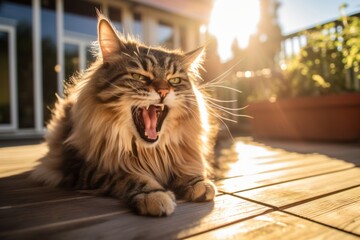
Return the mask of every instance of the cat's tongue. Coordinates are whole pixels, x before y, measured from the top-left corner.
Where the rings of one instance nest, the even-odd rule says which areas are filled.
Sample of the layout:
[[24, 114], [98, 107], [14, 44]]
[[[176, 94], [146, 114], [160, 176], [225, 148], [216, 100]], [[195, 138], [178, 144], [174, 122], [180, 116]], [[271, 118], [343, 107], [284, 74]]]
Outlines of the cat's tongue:
[[152, 105], [147, 109], [145, 107], [142, 112], [142, 115], [145, 128], [145, 135], [150, 139], [154, 140], [157, 138], [157, 134], [156, 130], [157, 120], [156, 107]]

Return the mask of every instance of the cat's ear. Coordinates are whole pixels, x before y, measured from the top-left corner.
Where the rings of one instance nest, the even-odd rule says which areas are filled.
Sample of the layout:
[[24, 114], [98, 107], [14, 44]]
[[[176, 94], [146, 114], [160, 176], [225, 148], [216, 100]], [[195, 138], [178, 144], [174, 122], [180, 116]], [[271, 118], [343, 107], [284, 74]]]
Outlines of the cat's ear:
[[188, 67], [190, 67], [190, 66], [198, 68], [203, 63], [205, 56], [205, 49], [204, 47], [200, 47], [192, 51], [185, 53], [183, 60], [183, 64]]
[[122, 44], [116, 32], [113, 28], [108, 20], [100, 13], [98, 13], [98, 40], [102, 54], [103, 60], [105, 61], [109, 59], [111, 55], [112, 54], [120, 51], [121, 49]]

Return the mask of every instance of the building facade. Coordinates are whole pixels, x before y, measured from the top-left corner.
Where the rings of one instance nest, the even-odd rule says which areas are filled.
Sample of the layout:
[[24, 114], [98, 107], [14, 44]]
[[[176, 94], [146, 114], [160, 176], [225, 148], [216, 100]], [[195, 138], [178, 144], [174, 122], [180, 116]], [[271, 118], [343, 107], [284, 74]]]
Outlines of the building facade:
[[204, 43], [205, 34], [201, 33], [202, 26], [207, 24], [212, 4], [212, 0], [174, 0], [170, 1], [160, 0], [1, 0], [0, 5], [0, 136], [35, 134], [42, 134], [46, 123], [50, 116], [50, 109], [56, 100], [55, 93], [62, 96], [64, 89], [64, 82], [75, 72], [84, 70], [94, 58], [91, 53], [91, 45], [97, 38], [97, 29], [96, 8], [101, 10], [105, 15], [109, 17], [116, 28], [125, 34], [132, 34], [144, 43], [152, 45], [160, 45], [170, 48], [180, 48], [186, 51], [193, 49]]

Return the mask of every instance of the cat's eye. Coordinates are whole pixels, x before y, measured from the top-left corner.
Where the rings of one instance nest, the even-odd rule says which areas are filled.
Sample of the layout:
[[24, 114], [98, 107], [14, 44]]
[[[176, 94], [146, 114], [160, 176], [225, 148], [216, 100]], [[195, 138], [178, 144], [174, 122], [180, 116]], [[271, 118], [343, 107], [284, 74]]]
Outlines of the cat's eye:
[[132, 73], [131, 76], [136, 80], [146, 81], [147, 79], [147, 77], [137, 73]]
[[182, 79], [179, 77], [174, 77], [176, 78], [172, 78], [168, 80], [170, 84], [175, 85], [180, 84]]

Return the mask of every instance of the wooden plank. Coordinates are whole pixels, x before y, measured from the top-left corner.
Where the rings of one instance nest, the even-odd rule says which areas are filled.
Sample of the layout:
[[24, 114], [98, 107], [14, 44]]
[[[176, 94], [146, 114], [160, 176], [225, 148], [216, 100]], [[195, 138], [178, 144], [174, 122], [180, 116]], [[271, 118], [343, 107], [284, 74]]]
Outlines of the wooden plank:
[[30, 145], [22, 146], [10, 147], [0, 148], [0, 162], [1, 166], [9, 164], [13, 164], [27, 162], [32, 162], [43, 156], [47, 151], [47, 148], [45, 144], [37, 144], [35, 145]]
[[30, 170], [39, 163], [36, 162], [40, 158], [46, 153], [47, 149], [46, 144], [39, 144], [35, 145], [28, 145], [24, 146], [10, 147], [0, 148], [0, 178], [7, 177], [14, 175], [23, 173]]
[[272, 172], [262, 173], [254, 175], [249, 175], [240, 177], [232, 178], [221, 180], [216, 182], [219, 191], [230, 193], [242, 191], [265, 186], [268, 185], [294, 180], [326, 173], [347, 169], [354, 167], [354, 164], [353, 164], [338, 160], [334, 160], [327, 162], [320, 162], [319, 164], [300, 167], [298, 168], [284, 169]]
[[92, 197], [86, 194], [82, 194], [78, 192], [72, 191], [67, 191], [53, 188], [45, 187], [33, 187], [31, 188], [27, 188], [18, 190], [14, 189], [15, 190], [2, 191], [0, 201], [0, 209], [4, 209], [35, 205], [40, 205], [47, 202], [58, 201], [56, 202], [63, 201], [70, 199], [87, 198]]
[[299, 155], [299, 158], [291, 159], [291, 158], [286, 161], [274, 162], [257, 163], [257, 161], [252, 159], [245, 159], [234, 162], [229, 163], [225, 162], [223, 164], [228, 166], [219, 167], [224, 171], [224, 176], [229, 177], [233, 177], [247, 175], [262, 173], [266, 172], [275, 171], [282, 169], [296, 168], [299, 167], [313, 165], [328, 162], [333, 160], [325, 156], [316, 154], [312, 154], [310, 155]]
[[37, 183], [29, 179], [29, 177], [30, 171], [19, 174], [17, 174], [6, 177], [0, 178], [0, 192], [4, 192], [12, 190], [18, 190], [26, 188], [31, 188], [40, 186], [39, 183]]
[[263, 215], [241, 222], [227, 226], [223, 228], [204, 233], [193, 237], [187, 238], [192, 240], [215, 239], [236, 239], [251, 240], [288, 239], [306, 240], [311, 239], [319, 239], [336, 240], [340, 239], [345, 240], [349, 240], [358, 239], [358, 237], [309, 221], [287, 214], [280, 212], [275, 212]]
[[0, 178], [11, 176], [18, 174], [19, 174], [32, 170], [38, 163], [36, 162], [32, 162], [34, 163], [23, 163], [22, 165], [12, 166], [1, 166], [0, 173]]
[[[154, 218], [139, 216], [130, 212], [104, 220], [103, 222], [90, 223], [86, 226], [76, 227], [72, 221], [71, 225], [64, 223], [55, 227], [50, 225], [41, 229], [36, 229], [33, 231], [13, 231], [8, 237], [15, 237], [19, 239], [30, 236], [40, 239], [44, 237], [49, 239], [53, 238], [60, 239], [152, 239], [167, 239], [180, 238], [223, 226], [239, 220], [262, 214], [271, 210], [267, 207], [260, 205], [229, 195], [216, 196], [215, 202], [195, 203], [179, 203], [174, 214], [168, 217], [162, 218]], [[63, 212], [68, 210], [68, 206], [61, 207]], [[97, 209], [100, 206], [94, 205]], [[78, 208], [77, 212], [81, 211]], [[43, 222], [46, 222], [44, 218]], [[90, 206], [90, 204], [85, 205]]]
[[[6, 208], [0, 209], [0, 237], [12, 235], [12, 233], [21, 232], [21, 231], [25, 232], [37, 229], [42, 229], [43, 226], [54, 225], [68, 221], [73, 221], [80, 218], [79, 223], [85, 222], [89, 219], [99, 221], [103, 221], [102, 218], [103, 215], [107, 216], [112, 213], [118, 213], [127, 212], [128, 210], [119, 200], [110, 198], [102, 198], [98, 197], [96, 198], [75, 198], [71, 201], [59, 201], [48, 202], [43, 204], [11, 208]], [[23, 236], [23, 240], [28, 237]], [[96, 216], [100, 216], [97, 219]]]
[[248, 159], [265, 158], [273, 158], [288, 152], [281, 150], [277, 150], [261, 145], [260, 146], [254, 143], [252, 144], [247, 144], [240, 141], [237, 141], [229, 148], [222, 149], [220, 153], [223, 156], [229, 157], [231, 159], [234, 157], [238, 158], [239, 157]]
[[[247, 156], [243, 156], [242, 153], [239, 153], [232, 151], [229, 150], [229, 154], [228, 152], [227, 155], [223, 155], [218, 157], [217, 161], [220, 165], [224, 163], [228, 163], [230, 164], [239, 161], [250, 161], [258, 163], [256, 164], [272, 163], [291, 160], [292, 159], [297, 159], [301, 157], [304, 157], [304, 154], [300, 154], [291, 152], [285, 152], [274, 155], [262, 157], [261, 156], [257, 157], [256, 156], [252, 157]], [[305, 156], [315, 155], [313, 154], [309, 154]]]
[[9, 169], [5, 172], [1, 173], [0, 174], [0, 180], [1, 178], [10, 177], [16, 175], [20, 175], [24, 173], [26, 173], [33, 169], [33, 167], [26, 166], [28, 167], [20, 167]]
[[272, 149], [268, 147], [262, 146], [256, 146], [248, 144], [244, 144], [241, 142], [236, 142], [229, 148], [227, 146], [221, 150], [219, 157], [220, 161], [227, 161], [231, 162], [240, 160], [244, 159], [249, 160], [265, 161], [270, 162], [277, 161], [281, 161], [282, 159], [293, 158], [301, 154], [287, 152], [280, 149]]
[[283, 141], [265, 141], [266, 144], [270, 146], [277, 147], [290, 151], [295, 151], [301, 153], [310, 153], [314, 152], [327, 155], [328, 156], [356, 163], [357, 166], [360, 166], [360, 143], [342, 143], [338, 144], [332, 143], [301, 142]]
[[284, 208], [288, 207], [293, 204], [311, 200], [318, 197], [348, 188], [354, 187], [360, 185], [360, 168], [353, 168], [351, 169], [308, 178], [274, 185], [238, 193], [236, 195], [268, 204], [275, 207]]
[[[304, 154], [300, 154], [292, 152], [282, 152], [284, 153], [279, 153], [278, 155], [267, 157], [258, 157], [251, 159], [254, 161], [259, 164], [269, 163], [273, 163], [287, 161], [294, 159], [303, 158], [304, 156]], [[307, 154], [309, 155], [305, 155], [305, 157], [310, 156], [315, 154]]]
[[287, 209], [286, 211], [300, 216], [320, 222], [327, 225], [360, 235], [360, 187], [356, 187], [333, 195], [328, 196], [306, 203]]

